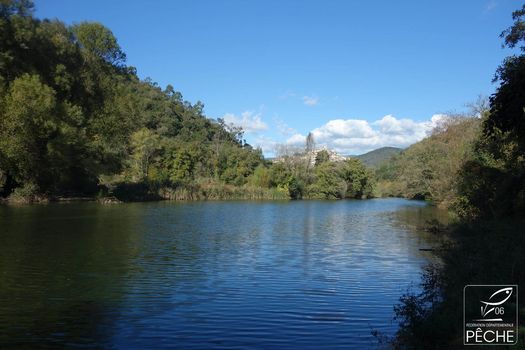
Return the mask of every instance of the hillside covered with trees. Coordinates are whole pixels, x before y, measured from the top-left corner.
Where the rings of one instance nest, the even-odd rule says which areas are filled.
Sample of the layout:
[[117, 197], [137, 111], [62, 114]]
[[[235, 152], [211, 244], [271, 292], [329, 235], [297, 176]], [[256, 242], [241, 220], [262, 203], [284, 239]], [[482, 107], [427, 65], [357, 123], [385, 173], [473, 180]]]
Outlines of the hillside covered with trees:
[[186, 101], [170, 84], [164, 90], [149, 79], [139, 80], [135, 68], [126, 65], [126, 56], [111, 31], [100, 23], [84, 22], [69, 26], [58, 20], [41, 20], [33, 17], [33, 3], [27, 0], [1, 0], [0, 8], [0, 196], [13, 201], [40, 201], [63, 197], [94, 196], [114, 196], [122, 200], [170, 199], [277, 198], [337, 198], [366, 196], [370, 193], [368, 174], [359, 162], [349, 161], [344, 164], [319, 164], [312, 166], [296, 159], [305, 159], [299, 154], [274, 165], [265, 160], [260, 149], [255, 149], [244, 141], [242, 129], [205, 116], [201, 101], [194, 104]]
[[390, 160], [395, 156], [399, 154], [403, 149], [396, 147], [382, 147], [363, 154], [355, 156], [354, 157], [360, 160], [366, 166], [373, 168], [375, 168], [384, 163]]
[[377, 181], [376, 195], [384, 197], [399, 197], [430, 200], [441, 206], [450, 208], [457, 199], [459, 175], [463, 165], [474, 157], [474, 143], [479, 135], [482, 119], [487, 117], [487, 111], [484, 100], [479, 105], [484, 116], [466, 115], [449, 116], [441, 121], [437, 127], [433, 129], [428, 137], [414, 144], [380, 164], [375, 170]]

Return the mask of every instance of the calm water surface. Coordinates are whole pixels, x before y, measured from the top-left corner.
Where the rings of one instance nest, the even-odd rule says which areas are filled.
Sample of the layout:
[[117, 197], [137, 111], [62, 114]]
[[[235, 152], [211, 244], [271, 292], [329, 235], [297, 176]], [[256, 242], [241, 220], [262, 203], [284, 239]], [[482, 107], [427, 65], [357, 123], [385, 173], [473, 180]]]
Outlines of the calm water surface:
[[37, 205], [21, 207], [0, 206], [0, 348], [99, 348], [144, 349], [179, 348], [189, 349], [236, 348], [326, 349], [373, 348], [375, 344], [371, 328], [393, 335], [397, 325], [392, 322], [393, 305], [408, 287], [417, 283], [421, 269], [432, 257], [418, 249], [433, 246], [432, 238], [421, 229], [428, 219], [443, 218], [444, 214], [421, 202], [392, 199], [358, 201], [222, 202], [172, 203], [168, 202], [103, 205], [92, 203]]

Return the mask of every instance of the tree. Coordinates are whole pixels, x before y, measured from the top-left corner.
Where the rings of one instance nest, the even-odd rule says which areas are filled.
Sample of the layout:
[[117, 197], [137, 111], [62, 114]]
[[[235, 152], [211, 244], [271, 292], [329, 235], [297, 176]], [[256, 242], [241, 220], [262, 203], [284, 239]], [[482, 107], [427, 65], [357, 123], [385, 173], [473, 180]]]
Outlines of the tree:
[[170, 179], [173, 183], [178, 184], [188, 183], [192, 181], [198, 164], [202, 159], [202, 154], [200, 149], [196, 143], [192, 143], [190, 144], [184, 144], [173, 150], [172, 156], [173, 160], [169, 166], [170, 170]]
[[315, 161], [315, 165], [318, 166], [324, 163], [329, 162], [330, 158], [330, 155], [327, 150], [320, 150], [316, 155]]
[[136, 181], [142, 181], [148, 177], [149, 169], [152, 159], [156, 152], [160, 150], [160, 137], [152, 131], [146, 128], [142, 128], [131, 135], [131, 149], [132, 147], [131, 160], [132, 164], [131, 166], [133, 177]]
[[100, 59], [114, 66], [121, 66], [125, 63], [126, 57], [125, 53], [121, 49], [117, 42], [117, 40], [109, 29], [97, 22], [83, 22], [74, 26], [72, 29], [77, 39], [79, 44], [82, 48], [90, 57]]
[[[301, 198], [307, 185], [313, 182], [311, 158], [305, 167], [304, 149], [287, 147], [282, 164], [270, 166], [260, 151], [245, 143], [243, 129], [225, 123], [222, 119], [213, 120], [204, 116], [204, 106], [201, 102], [191, 103], [183, 99], [182, 94], [169, 85], [164, 89], [150, 79], [139, 80], [135, 68], [124, 65], [126, 57], [112, 31], [99, 23], [84, 22], [70, 27], [61, 21], [34, 18], [32, 1], [26, 0], [0, 0], [0, 188], [2, 196], [37, 192], [35, 198], [41, 195], [91, 195], [100, 190], [100, 186], [121, 186], [149, 191], [159, 186], [187, 186], [193, 190], [203, 183], [216, 183], [220, 185], [275, 187], [284, 191], [292, 198]], [[315, 152], [315, 143], [311, 132], [305, 145], [309, 154]], [[157, 198], [158, 193], [148, 198]]]
[[[497, 70], [495, 77], [495, 81], [499, 81], [500, 85], [495, 94], [491, 96], [490, 103], [490, 116], [484, 121], [484, 132], [486, 136], [491, 137], [497, 136], [499, 132], [505, 133], [509, 142], [515, 142], [517, 146], [515, 157], [525, 154], [525, 54], [514, 56], [507, 57]], [[501, 33], [501, 35], [504, 39], [504, 45], [512, 48], [521, 43], [521, 51], [525, 53], [525, 22], [522, 17], [525, 16], [525, 4], [521, 9], [513, 12], [512, 16], [514, 23], [511, 27]]]
[[372, 176], [370, 172], [366, 168], [359, 159], [351, 158], [341, 163], [341, 176], [346, 182], [347, 186], [347, 190], [344, 197], [351, 198], [371, 197], [373, 191]]
[[13, 15], [24, 16], [29, 16], [33, 13], [34, 7], [33, 1], [29, 0], [0, 0], [0, 17], [7, 18]]
[[496, 71], [495, 81], [501, 82], [496, 92], [490, 97], [490, 112], [484, 117], [482, 133], [475, 145], [475, 158], [465, 164], [462, 169], [458, 184], [458, 197], [456, 208], [461, 215], [472, 218], [479, 217], [521, 217], [525, 208], [525, 44], [525, 22], [523, 18], [525, 11], [525, 4], [521, 9], [512, 13], [514, 24], [500, 34], [504, 39], [504, 45], [512, 48], [521, 44], [522, 55], [507, 57]]
[[311, 168], [313, 164], [311, 163], [315, 163], [312, 158], [315, 154], [315, 143], [313, 133], [309, 132], [306, 139], [305, 151], [306, 155], [306, 175], [307, 181], [310, 181], [311, 173]]
[[254, 171], [253, 173], [248, 180], [249, 184], [256, 187], [269, 188], [271, 184], [270, 172], [268, 168], [264, 165], [260, 164]]
[[504, 39], [504, 45], [513, 48], [521, 42], [523, 46], [520, 47], [522, 51], [525, 51], [525, 21], [521, 18], [525, 16], [525, 5], [523, 5], [521, 9], [517, 10], [512, 13], [512, 19], [514, 20], [514, 24], [510, 27], [502, 32], [499, 36]]
[[481, 121], [478, 117], [457, 115], [447, 117], [432, 131], [430, 136], [412, 145], [388, 163], [381, 166], [375, 171], [378, 179], [378, 189], [382, 195], [401, 196], [409, 198], [417, 198], [431, 200], [445, 207], [452, 205], [457, 195], [457, 178], [463, 165], [474, 157], [474, 145], [479, 134]]
[[5, 169], [20, 183], [32, 183], [43, 185], [48, 168], [49, 162], [47, 157], [48, 143], [58, 132], [57, 112], [55, 94], [52, 88], [42, 83], [37, 75], [25, 74], [11, 84], [3, 105], [3, 117], [0, 121], [0, 152], [5, 156], [7, 164], [0, 166]]
[[315, 151], [315, 142], [313, 134], [310, 132], [309, 132], [306, 139], [306, 144], [305, 151], [308, 153]]
[[308, 196], [312, 198], [329, 199], [340, 199], [344, 198], [347, 190], [347, 183], [342, 177], [338, 164], [333, 162], [323, 162], [315, 166], [314, 172], [315, 180], [308, 188]]

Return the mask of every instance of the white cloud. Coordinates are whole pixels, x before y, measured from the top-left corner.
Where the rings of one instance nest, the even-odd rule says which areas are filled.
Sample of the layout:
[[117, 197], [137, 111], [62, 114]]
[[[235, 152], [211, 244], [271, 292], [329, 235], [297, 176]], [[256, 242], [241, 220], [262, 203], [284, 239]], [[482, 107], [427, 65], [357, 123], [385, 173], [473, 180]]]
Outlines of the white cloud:
[[269, 155], [267, 154], [273, 155], [275, 152], [276, 147], [278, 146], [278, 142], [271, 138], [264, 135], [258, 135], [253, 142], [253, 146], [261, 148], [264, 154]]
[[285, 136], [294, 135], [292, 134], [296, 133], [296, 130], [290, 127], [281, 119], [275, 116], [274, 121], [277, 127], [278, 132], [282, 135]]
[[308, 106], [314, 106], [318, 104], [319, 100], [319, 98], [318, 97], [310, 96], [303, 96], [303, 103]]
[[312, 132], [317, 139], [322, 140], [333, 138], [369, 137], [373, 136], [374, 130], [370, 126], [366, 120], [362, 120], [350, 119], [346, 120], [340, 119], [336, 119], [334, 120], [330, 120], [329, 122], [322, 126], [313, 130]]
[[[342, 154], [348, 155], [361, 154], [377, 148], [388, 146], [399, 147], [404, 148], [426, 137], [431, 130], [441, 124], [447, 115], [437, 114], [432, 116], [430, 120], [420, 122], [409, 119], [398, 119], [391, 115], [387, 115], [377, 121], [369, 122], [365, 120], [353, 119], [338, 119], [332, 120], [321, 126], [311, 131], [318, 146], [324, 146], [333, 149]], [[290, 145], [304, 145], [305, 140], [305, 136], [297, 133], [287, 139], [286, 143]]]
[[286, 144], [291, 145], [299, 145], [303, 144], [304, 145], [306, 141], [306, 136], [298, 133], [293, 135], [286, 140]]
[[240, 116], [235, 116], [237, 115], [231, 113], [227, 113], [222, 117], [227, 124], [232, 124], [236, 126], [240, 126], [247, 133], [256, 133], [262, 131], [269, 129], [268, 128], [267, 124], [263, 122], [261, 117], [261, 113], [254, 114], [254, 111], [246, 111], [242, 112]]

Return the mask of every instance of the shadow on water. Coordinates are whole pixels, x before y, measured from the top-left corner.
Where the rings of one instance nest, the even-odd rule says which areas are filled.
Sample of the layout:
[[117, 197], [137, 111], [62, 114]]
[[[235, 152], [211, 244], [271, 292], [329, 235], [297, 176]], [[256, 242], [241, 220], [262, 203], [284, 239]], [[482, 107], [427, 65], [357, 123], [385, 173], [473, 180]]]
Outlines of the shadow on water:
[[0, 207], [0, 347], [76, 347], [137, 348], [225, 348], [267, 347], [316, 349], [321, 348], [369, 347], [376, 343], [370, 333], [371, 327], [389, 335], [396, 331], [396, 325], [392, 323], [392, 306], [409, 285], [418, 281], [422, 266], [429, 260], [429, 254], [418, 251], [420, 247], [432, 245], [432, 237], [420, 229], [427, 220], [440, 218], [441, 213], [421, 202], [391, 199], [387, 200], [345, 201], [138, 203], [108, 206], [91, 203], [18, 207]]
[[124, 293], [124, 280], [134, 273], [129, 262], [138, 227], [137, 216], [133, 214], [133, 207], [127, 208], [125, 214], [118, 208], [109, 208], [92, 203], [79, 204], [13, 207], [0, 207], [0, 238], [0, 327], [0, 347], [32, 348], [36, 346], [51, 347], [59, 345], [77, 346], [91, 344], [110, 344], [114, 320], [118, 316], [120, 304]]

